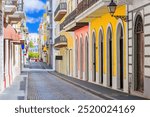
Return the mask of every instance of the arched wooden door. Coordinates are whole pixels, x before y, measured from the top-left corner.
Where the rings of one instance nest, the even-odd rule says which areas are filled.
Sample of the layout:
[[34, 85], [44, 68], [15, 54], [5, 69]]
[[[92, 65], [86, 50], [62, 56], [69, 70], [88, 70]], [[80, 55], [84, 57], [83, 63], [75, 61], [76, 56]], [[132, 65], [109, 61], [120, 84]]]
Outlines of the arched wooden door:
[[110, 26], [107, 31], [107, 77], [108, 83], [107, 81], [108, 85], [108, 86], [112, 87], [112, 32]]
[[124, 70], [124, 64], [123, 66], [124, 61], [123, 57], [124, 53], [123, 48], [124, 47], [123, 40], [123, 26], [120, 24], [122, 23], [120, 23], [117, 28], [117, 79], [118, 83], [117, 81], [118, 87], [119, 89], [123, 89], [124, 74], [123, 72]]
[[143, 92], [144, 88], [144, 35], [143, 24], [143, 20], [141, 16], [139, 15], [138, 15], [135, 21], [134, 38], [135, 36], [134, 41], [134, 78], [135, 78], [134, 82], [135, 86], [135, 90], [138, 91]]
[[95, 83], [96, 81], [96, 36], [94, 32], [92, 35], [92, 55], [93, 69], [92, 73], [93, 75], [92, 76], [94, 77], [92, 78]]
[[103, 34], [101, 29], [99, 32], [99, 73], [100, 83], [103, 84]]

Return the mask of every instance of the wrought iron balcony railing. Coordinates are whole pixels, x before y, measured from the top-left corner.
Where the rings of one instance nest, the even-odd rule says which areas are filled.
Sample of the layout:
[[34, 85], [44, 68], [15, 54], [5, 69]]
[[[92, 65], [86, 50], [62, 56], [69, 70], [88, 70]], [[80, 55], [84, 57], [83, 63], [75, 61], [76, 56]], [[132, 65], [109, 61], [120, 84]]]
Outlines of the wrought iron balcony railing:
[[23, 3], [18, 3], [17, 7], [17, 11], [23, 11]]
[[62, 28], [64, 27], [75, 19], [77, 14], [77, 9], [76, 9], [70, 13], [66, 18], [63, 23], [60, 24], [60, 30], [64, 29]]
[[83, 12], [89, 8], [97, 2], [100, 0], [83, 0], [78, 4], [77, 9], [77, 15], [81, 14]]
[[62, 35], [60, 36], [55, 39], [55, 43], [54, 46], [57, 47], [62, 47], [67, 46], [67, 40], [65, 36]]
[[15, 5], [15, 1], [10, 0], [6, 0], [5, 3], [5, 5]]

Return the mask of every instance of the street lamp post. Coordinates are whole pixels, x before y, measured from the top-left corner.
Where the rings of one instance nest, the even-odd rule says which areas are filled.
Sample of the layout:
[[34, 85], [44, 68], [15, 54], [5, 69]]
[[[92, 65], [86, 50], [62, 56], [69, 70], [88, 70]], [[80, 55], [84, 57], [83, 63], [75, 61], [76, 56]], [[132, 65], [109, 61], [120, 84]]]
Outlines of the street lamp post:
[[115, 19], [119, 19], [119, 18], [124, 21], [127, 22], [128, 20], [128, 16], [124, 15], [114, 15], [115, 11], [116, 11], [117, 5], [114, 1], [115, 0], [111, 0], [110, 4], [107, 6], [110, 14], [112, 15], [110, 16], [117, 18]]

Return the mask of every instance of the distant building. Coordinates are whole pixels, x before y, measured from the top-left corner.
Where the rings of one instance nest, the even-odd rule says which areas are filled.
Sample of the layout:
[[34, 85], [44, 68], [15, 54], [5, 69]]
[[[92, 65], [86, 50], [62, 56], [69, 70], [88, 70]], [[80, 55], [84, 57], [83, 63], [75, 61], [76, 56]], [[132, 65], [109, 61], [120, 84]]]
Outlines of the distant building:
[[39, 35], [35, 33], [33, 33], [29, 34], [29, 36], [28, 43], [32, 42], [34, 47], [32, 48], [29, 47], [29, 51], [31, 51], [37, 53], [38, 53], [38, 43]]

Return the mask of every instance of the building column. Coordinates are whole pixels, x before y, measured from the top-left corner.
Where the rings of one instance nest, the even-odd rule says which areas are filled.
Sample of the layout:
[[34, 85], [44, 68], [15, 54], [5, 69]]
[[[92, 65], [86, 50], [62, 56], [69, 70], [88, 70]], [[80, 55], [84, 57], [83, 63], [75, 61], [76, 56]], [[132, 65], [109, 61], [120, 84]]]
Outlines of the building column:
[[5, 68], [4, 71], [5, 69], [5, 77], [4, 75], [5, 78], [5, 82], [4, 80], [5, 84], [5, 87], [8, 87], [9, 85], [9, 68], [8, 59], [9, 61], [8, 56], [9, 56], [8, 53], [9, 49], [8, 51], [9, 48], [8, 47], [9, 45], [8, 40], [4, 40], [5, 42], [4, 49], [5, 47], [4, 52], [4, 56], [5, 54], [4, 59], [5, 63], [4, 61], [5, 66], [4, 64]]

